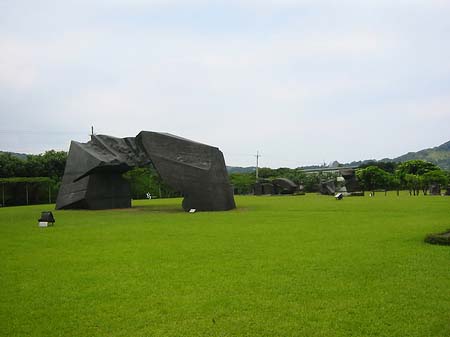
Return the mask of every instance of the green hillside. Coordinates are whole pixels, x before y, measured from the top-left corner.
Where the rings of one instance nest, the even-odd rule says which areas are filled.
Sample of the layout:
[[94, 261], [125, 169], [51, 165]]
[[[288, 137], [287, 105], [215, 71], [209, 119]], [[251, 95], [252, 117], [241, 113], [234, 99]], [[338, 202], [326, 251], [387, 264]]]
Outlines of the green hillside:
[[394, 159], [394, 161], [399, 162], [410, 160], [417, 160], [415, 159], [425, 160], [433, 163], [437, 165], [443, 169], [450, 170], [450, 141], [436, 147], [422, 150], [417, 152], [410, 152]]
[[27, 158], [27, 154], [21, 153], [10, 152], [4, 151], [0, 151], [0, 155], [3, 154], [10, 154], [14, 157], [16, 157], [20, 159], [25, 160]]

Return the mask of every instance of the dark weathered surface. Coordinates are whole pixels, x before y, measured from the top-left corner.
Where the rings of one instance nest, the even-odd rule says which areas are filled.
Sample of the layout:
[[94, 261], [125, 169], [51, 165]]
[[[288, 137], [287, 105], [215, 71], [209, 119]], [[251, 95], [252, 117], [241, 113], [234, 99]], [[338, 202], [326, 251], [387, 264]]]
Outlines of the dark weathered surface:
[[289, 179], [285, 178], [277, 178], [273, 180], [272, 181], [272, 182], [274, 186], [274, 193], [277, 194], [293, 194], [299, 190], [299, 186]]
[[261, 179], [254, 184], [254, 195], [279, 194], [293, 194], [299, 191], [299, 186], [292, 181], [286, 178], [275, 178], [277, 179], [269, 180], [265, 179]]
[[192, 208], [202, 211], [208, 211], [227, 210], [235, 208], [233, 193], [228, 177], [223, 156], [218, 148], [198, 143], [172, 135], [153, 132], [142, 131], [136, 138], [119, 138], [93, 135], [88, 143], [72, 142], [61, 187], [58, 196], [56, 204], [56, 209], [71, 209], [75, 208], [92, 209], [125, 208], [131, 206], [131, 198], [129, 186], [126, 180], [122, 178], [122, 174], [134, 167], [153, 164], [165, 182], [184, 194], [183, 207], [186, 211]]
[[233, 193], [228, 176], [223, 155], [218, 148], [184, 139], [173, 135], [153, 132], [142, 131], [136, 138], [136, 142], [145, 152], [164, 181], [174, 189], [182, 192], [184, 196], [183, 209], [188, 210], [193, 208], [201, 211], [228, 210], [235, 208]]
[[344, 168], [346, 169], [341, 169], [340, 172], [341, 176], [343, 177], [345, 181], [345, 185], [347, 192], [353, 192], [360, 191], [361, 189], [356, 176], [355, 170], [350, 168]]
[[447, 232], [428, 234], [425, 238], [425, 242], [427, 242], [433, 244], [446, 245], [450, 245], [450, 230], [445, 231]]
[[253, 188], [254, 190], [254, 195], [264, 195], [273, 194], [274, 192], [274, 188], [273, 183], [268, 180], [262, 179], [260, 180], [254, 184]]
[[336, 187], [334, 179], [326, 181], [322, 181], [319, 185], [319, 190], [321, 194], [326, 195], [334, 195], [336, 192]]
[[55, 223], [55, 219], [52, 212], [50, 211], [45, 211], [41, 212], [41, 217], [37, 220], [40, 222], [46, 222]]
[[93, 209], [126, 208], [131, 206], [131, 197], [129, 185], [122, 176], [123, 173], [138, 165], [148, 162], [136, 147], [133, 138], [119, 138], [102, 135], [93, 135], [88, 143], [71, 142], [69, 153], [62, 182], [56, 202], [56, 209]]

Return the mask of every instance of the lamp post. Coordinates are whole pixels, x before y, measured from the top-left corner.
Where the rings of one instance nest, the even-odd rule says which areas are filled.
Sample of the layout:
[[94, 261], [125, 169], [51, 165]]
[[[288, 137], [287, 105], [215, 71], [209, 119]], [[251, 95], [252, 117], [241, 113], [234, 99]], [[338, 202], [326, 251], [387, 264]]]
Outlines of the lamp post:
[[258, 173], [259, 167], [259, 160], [260, 154], [259, 156], [259, 151], [257, 151], [256, 158], [256, 182], [258, 182], [259, 176], [259, 171]]

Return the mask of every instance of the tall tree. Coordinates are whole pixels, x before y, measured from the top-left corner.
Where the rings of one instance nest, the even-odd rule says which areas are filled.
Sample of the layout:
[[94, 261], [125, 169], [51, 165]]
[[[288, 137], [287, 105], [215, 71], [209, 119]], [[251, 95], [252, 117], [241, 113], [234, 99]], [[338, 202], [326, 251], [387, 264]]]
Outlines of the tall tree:
[[419, 191], [424, 185], [424, 180], [422, 176], [430, 172], [442, 170], [438, 166], [432, 163], [421, 160], [409, 160], [398, 165], [396, 173], [403, 185], [409, 189], [410, 194], [419, 195]]
[[387, 189], [391, 181], [390, 174], [376, 166], [370, 166], [362, 169], [358, 169], [356, 173], [359, 180], [364, 189], [368, 191], [372, 191], [374, 196], [376, 189]]

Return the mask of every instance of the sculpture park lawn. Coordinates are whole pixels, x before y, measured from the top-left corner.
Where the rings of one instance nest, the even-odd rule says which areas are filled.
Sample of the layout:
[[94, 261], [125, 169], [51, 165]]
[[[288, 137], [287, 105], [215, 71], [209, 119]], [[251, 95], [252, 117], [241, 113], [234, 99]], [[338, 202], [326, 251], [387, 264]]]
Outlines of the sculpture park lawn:
[[39, 228], [36, 223], [41, 211], [51, 209], [54, 205], [0, 208], [0, 336], [309, 336], [450, 336], [450, 247], [429, 245], [423, 242], [426, 233], [450, 229], [450, 197], [396, 195], [392, 192], [386, 198], [382, 192], [373, 197], [355, 197], [337, 201], [330, 197], [316, 195], [275, 197], [236, 197], [238, 209], [226, 212], [183, 213], [180, 199], [136, 201], [132, 209], [100, 211], [55, 211], [56, 225], [51, 228]]

